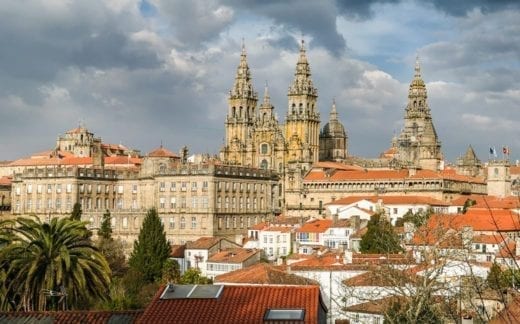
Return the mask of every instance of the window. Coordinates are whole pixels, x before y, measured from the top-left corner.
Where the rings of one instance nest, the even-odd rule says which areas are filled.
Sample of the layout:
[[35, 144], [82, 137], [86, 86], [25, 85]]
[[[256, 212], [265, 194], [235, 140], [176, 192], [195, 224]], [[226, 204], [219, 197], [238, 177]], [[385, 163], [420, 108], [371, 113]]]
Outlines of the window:
[[32, 206], [32, 201], [33, 200], [29, 199], [27, 201], [27, 209], [30, 210], [31, 210]]
[[118, 209], [122, 209], [123, 207], [123, 200], [122, 198], [118, 198], [117, 201], [117, 207]]
[[176, 199], [175, 197], [171, 197], [170, 202], [170, 208], [172, 209], [176, 208]]
[[160, 189], [158, 189], [162, 192], [165, 191], [165, 182], [160, 182]]
[[165, 208], [165, 199], [164, 197], [160, 197], [160, 208], [163, 209]]
[[27, 187], [27, 193], [32, 193], [32, 184], [28, 184]]
[[180, 222], [180, 229], [185, 229], [185, 224], [186, 226], [185, 221], [185, 217], [183, 217], [185, 216], [181, 217]]
[[39, 184], [37, 186], [37, 193], [42, 193], [42, 186], [43, 185]]
[[122, 227], [126, 229], [127, 227], [128, 229], [128, 217], [124, 216], [126, 217], [123, 217], [122, 222]]
[[207, 191], [208, 189], [208, 181], [203, 181], [202, 191]]
[[137, 186], [135, 183], [132, 188], [132, 193], [135, 193], [133, 194], [137, 193]]
[[170, 187], [170, 191], [176, 191], [176, 183], [174, 182], [172, 182]]
[[36, 202], [36, 210], [40, 210], [41, 204], [41, 199], [37, 199]]
[[101, 207], [101, 200], [98, 196], [98, 198], [96, 198], [95, 209], [100, 209]]
[[69, 211], [72, 207], [72, 202], [70, 197], [67, 197], [66, 204], [67, 211], [68, 209]]
[[138, 206], [137, 201], [138, 200], [134, 199], [132, 201], [132, 209], [138, 209]]
[[52, 191], [52, 186], [53, 185], [49, 184], [47, 186], [47, 193], [51, 193]]
[[191, 220], [191, 227], [192, 229], [196, 229], [197, 225], [197, 222], [196, 217], [192, 217]]
[[267, 154], [268, 152], [268, 144], [264, 144], [266, 143], [262, 144], [261, 145], [261, 150], [260, 148], [261, 154]]
[[99, 183], [96, 187], [96, 193], [99, 193], [97, 194], [101, 193], [102, 189], [102, 185], [100, 184]]
[[170, 217], [169, 220], [169, 227], [170, 229], [174, 229], [175, 227], [175, 219], [174, 217]]
[[181, 182], [181, 191], [186, 191], [187, 189], [187, 182]]
[[191, 185], [191, 191], [197, 191], [197, 182], [192, 182]]
[[264, 159], [261, 161], [260, 168], [266, 170], [268, 167], [268, 163], [266, 159]]
[[89, 184], [87, 186], [87, 193], [91, 193], [92, 191], [92, 186], [93, 185]]
[[115, 217], [111, 217], [110, 220], [112, 229], [113, 228], [117, 227], [116, 226], [116, 219]]
[[122, 194], [124, 189], [123, 185], [119, 185], [117, 189], [119, 191], [116, 191], [120, 194]]

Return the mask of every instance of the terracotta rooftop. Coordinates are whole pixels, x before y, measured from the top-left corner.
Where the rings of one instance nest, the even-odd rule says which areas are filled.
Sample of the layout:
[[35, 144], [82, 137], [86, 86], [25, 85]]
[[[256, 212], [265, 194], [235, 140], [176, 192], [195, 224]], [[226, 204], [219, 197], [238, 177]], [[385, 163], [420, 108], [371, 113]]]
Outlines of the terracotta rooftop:
[[387, 275], [377, 274], [371, 271], [368, 271], [353, 277], [347, 279], [343, 281], [343, 284], [349, 287], [373, 286], [384, 287], [395, 286], [395, 281]]
[[342, 198], [326, 204], [327, 205], [349, 205], [357, 202], [363, 200], [367, 200], [373, 203], [377, 203], [380, 199], [383, 204], [387, 205], [398, 204], [420, 204], [438, 206], [448, 206], [451, 204], [433, 198], [424, 196], [419, 196], [402, 195], [398, 196], [350, 196]]
[[327, 181], [331, 182], [353, 180], [373, 180], [392, 179], [396, 180], [411, 179], [419, 179], [423, 180], [432, 179], [442, 179], [467, 182], [484, 184], [485, 180], [482, 178], [478, 178], [460, 175], [450, 171], [441, 172], [437, 172], [429, 170], [418, 170], [414, 175], [410, 175], [408, 170], [372, 170], [368, 169], [362, 170], [351, 170], [337, 169], [332, 171], [328, 170], [324, 170], [317, 168], [312, 168], [307, 174], [304, 179], [304, 181]]
[[238, 285], [225, 285], [218, 298], [194, 298], [160, 299], [165, 288], [161, 288], [144, 312], [138, 322], [159, 324], [164, 323], [188, 324], [197, 323], [264, 323], [264, 317], [268, 309], [304, 309], [304, 320], [298, 323], [317, 323], [326, 319], [319, 317], [325, 313], [326, 309], [321, 298], [319, 286], [284, 286], [258, 285], [254, 286]]
[[[35, 158], [33, 157], [16, 160], [10, 163], [9, 166], [42, 166], [65, 165], [76, 165], [80, 166], [85, 165], [92, 165], [94, 160], [90, 157], [78, 157], [71, 155], [67, 155], [65, 156], [59, 155], [59, 157], [54, 156], [48, 157], [41, 157]], [[140, 158], [132, 157], [129, 160], [127, 156], [109, 156], [104, 158], [105, 165], [122, 164], [120, 165], [132, 164], [136, 165], [141, 164], [142, 160]]]
[[178, 158], [178, 155], [160, 146], [160, 147], [155, 149], [148, 153], [147, 157], [161, 157], [174, 158]]
[[405, 297], [392, 296], [384, 298], [367, 302], [354, 305], [350, 306], [344, 308], [344, 311], [349, 312], [359, 313], [374, 314], [382, 314], [384, 315], [389, 306], [395, 303], [399, 303], [405, 300]]
[[244, 262], [255, 255], [261, 252], [260, 250], [254, 249], [232, 248], [233, 249], [226, 249], [220, 252], [216, 253], [208, 258], [207, 262], [218, 263], [240, 263]]
[[497, 259], [498, 258], [517, 258], [516, 253], [516, 242], [512, 240], [508, 240], [496, 254]]
[[141, 309], [136, 311], [67, 311], [45, 312], [0, 312], [0, 323], [51, 323], [58, 324], [81, 323], [97, 324], [114, 323], [135, 323], [143, 313]]
[[185, 244], [181, 245], [171, 245], [171, 250], [170, 257], [175, 258], [184, 258], [184, 253], [186, 246]]
[[259, 263], [246, 268], [237, 270], [220, 275], [215, 278], [215, 283], [251, 284], [289, 285], [318, 285], [320, 284], [316, 281], [285, 272], [282, 267], [277, 267], [267, 263]]
[[195, 241], [191, 241], [186, 243], [186, 249], [204, 249], [202, 250], [209, 249], [218, 244], [223, 240], [225, 240], [224, 238], [218, 237], [201, 237]]
[[520, 296], [515, 295], [512, 299], [506, 306], [503, 310], [498, 313], [497, 316], [490, 321], [489, 324], [503, 324], [520, 323]]
[[496, 234], [494, 235], [489, 235], [482, 234], [478, 235], [474, 235], [472, 241], [473, 243], [490, 244], [500, 244], [504, 241], [505, 237], [501, 235]]
[[318, 219], [314, 219], [307, 222], [300, 227], [300, 228], [296, 229], [296, 232], [311, 233], [322, 233], [324, 232], [331, 227], [332, 223], [332, 220], [328, 219], [324, 219], [322, 220]]
[[12, 182], [12, 178], [10, 177], [9, 177], [3, 176], [5, 177], [0, 177], [0, 186], [11, 186]]

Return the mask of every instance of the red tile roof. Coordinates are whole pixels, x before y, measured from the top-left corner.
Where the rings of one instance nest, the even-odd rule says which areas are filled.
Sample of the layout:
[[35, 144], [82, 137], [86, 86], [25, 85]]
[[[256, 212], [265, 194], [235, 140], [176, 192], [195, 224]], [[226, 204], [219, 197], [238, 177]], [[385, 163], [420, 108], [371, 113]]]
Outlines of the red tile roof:
[[260, 253], [260, 250], [254, 249], [233, 248], [231, 249], [226, 249], [220, 252], [216, 253], [208, 258], [207, 262], [220, 263], [240, 263], [244, 262], [255, 255]]
[[349, 205], [356, 202], [363, 200], [367, 200], [373, 203], [377, 203], [380, 199], [385, 205], [400, 204], [420, 204], [438, 206], [449, 206], [450, 204], [430, 197], [422, 196], [417, 196], [402, 195], [398, 196], [350, 196], [335, 200], [326, 205]]
[[134, 311], [66, 311], [32, 312], [0, 312], [0, 323], [7, 323], [11, 322], [18, 323], [46, 323], [63, 324], [76, 323], [103, 324], [112, 322], [119, 323], [135, 323], [143, 313], [142, 309]]
[[186, 246], [185, 244], [181, 245], [171, 245], [170, 248], [171, 248], [170, 257], [175, 258], [184, 258], [184, 253]]
[[201, 237], [195, 241], [191, 241], [186, 243], [186, 249], [202, 249], [204, 250], [209, 249], [214, 246], [218, 244], [223, 240], [225, 240], [232, 244], [236, 245], [238, 247], [239, 245], [233, 242], [221, 237]]
[[267, 263], [259, 263], [246, 268], [237, 270], [220, 275], [215, 278], [215, 283], [225, 283], [248, 284], [259, 284], [282, 285], [320, 285], [316, 281], [285, 272], [282, 267], [276, 267]]
[[305, 315], [303, 323], [317, 323], [326, 319], [320, 317], [321, 309], [326, 310], [320, 295], [320, 286], [275, 286], [267, 285], [257, 286], [235, 285], [226, 285], [218, 298], [208, 298], [160, 299], [164, 288], [159, 291], [143, 313], [138, 323], [151, 323], [155, 324], [168, 323], [184, 324], [201, 323], [264, 323], [264, 317], [267, 309], [305, 309]]
[[332, 220], [328, 219], [321, 220], [317, 219], [314, 219], [309, 221], [299, 228], [295, 230], [297, 231], [295, 232], [312, 233], [322, 233], [324, 232], [331, 227], [332, 223]]
[[483, 234], [479, 235], [474, 235], [472, 241], [473, 243], [488, 244], [498, 244], [503, 243], [506, 237], [501, 235], [496, 234], [494, 235], [488, 235]]
[[160, 147], [155, 149], [148, 153], [148, 157], [161, 157], [174, 158], [178, 158], [178, 155], [177, 155], [169, 150], [166, 149], [161, 146]]
[[11, 186], [12, 182], [12, 178], [10, 177], [9, 177], [3, 176], [5, 177], [0, 177], [0, 186]]
[[508, 240], [504, 246], [496, 253], [496, 257], [501, 258], [516, 258], [516, 242], [512, 240]]
[[408, 179], [418, 179], [422, 180], [435, 179], [443, 179], [484, 184], [485, 180], [482, 178], [471, 177], [457, 174], [451, 171], [445, 171], [437, 172], [429, 170], [419, 170], [413, 175], [409, 174], [408, 170], [372, 170], [368, 169], [362, 170], [342, 170], [338, 169], [331, 172], [330, 170], [321, 170], [317, 168], [314, 168], [305, 176], [304, 181], [330, 181], [328, 182], [351, 180], [372, 180], [393, 179], [397, 180]]
[[[520, 323], [520, 296], [514, 293], [512, 300], [508, 303], [504, 309], [498, 313], [499, 314], [488, 323], [492, 324], [503, 324]], [[507, 292], [510, 293], [512, 292]]]

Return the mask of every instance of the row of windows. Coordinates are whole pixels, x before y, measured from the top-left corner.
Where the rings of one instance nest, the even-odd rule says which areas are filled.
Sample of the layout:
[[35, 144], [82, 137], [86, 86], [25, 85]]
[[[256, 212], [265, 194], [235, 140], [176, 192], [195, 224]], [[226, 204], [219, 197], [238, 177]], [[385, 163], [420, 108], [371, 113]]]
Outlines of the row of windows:
[[412, 187], [416, 185], [420, 186], [424, 186], [424, 188], [432, 189], [437, 188], [442, 188], [442, 182], [406, 182], [408, 183], [400, 182], [396, 182], [394, 183], [324, 183], [308, 184], [305, 186], [309, 189], [324, 189], [347, 190], [370, 189], [370, 190], [379, 189], [391, 188], [402, 189], [406, 187]]
[[[255, 211], [258, 207], [257, 202], [257, 198], [252, 199], [249, 197], [243, 198], [245, 197], [239, 197], [238, 199], [235, 197], [231, 197], [226, 196], [225, 198], [219, 197], [217, 199], [217, 209], [233, 210], [240, 209], [244, 209], [244, 206], [248, 211], [252, 207]], [[263, 210], [265, 206], [264, 205], [264, 199], [262, 196], [260, 199], [260, 209]], [[222, 206], [222, 202], [224, 199], [224, 206]], [[252, 201], [252, 206], [251, 204]]]
[[[63, 189], [64, 189], [66, 193], [71, 193], [72, 191], [72, 184], [67, 184], [63, 187], [62, 184], [39, 184], [35, 185], [31, 184], [27, 184], [26, 188], [26, 192], [31, 195], [34, 191], [35, 192], [39, 194], [46, 192], [47, 193], [51, 193], [55, 192], [57, 193], [61, 193]], [[21, 192], [21, 186], [16, 186], [15, 189], [15, 194], [20, 196]]]
[[236, 191], [238, 190], [242, 192], [245, 190], [250, 191], [257, 192], [258, 189], [261, 192], [265, 192], [265, 184], [248, 183], [230, 182], [218, 182], [218, 183], [217, 187], [219, 191], [225, 190], [227, 191], [231, 190]]
[[[197, 191], [199, 187], [199, 183], [197, 182], [190, 182], [184, 181], [182, 182], [170, 182], [169, 187], [167, 182], [160, 182], [159, 185], [159, 191], [164, 192], [162, 191], [166, 191], [167, 187], [171, 191], [177, 191], [178, 188], [180, 192], [181, 191], [188, 191], [188, 186], [190, 189], [190, 191]], [[203, 191], [207, 191], [209, 185], [208, 181], [203, 181], [200, 187]]]
[[[270, 243], [274, 243], [274, 235], [264, 235], [263, 237], [263, 241], [265, 244]], [[287, 243], [287, 235], [276, 235], [276, 243]]]
[[258, 223], [259, 219], [258, 216], [226, 216], [218, 218], [218, 230], [227, 229], [235, 229], [239, 228], [242, 229], [246, 229]]
[[[26, 211], [33, 211], [50, 210], [54, 209], [59, 210], [62, 208], [62, 200], [59, 198], [55, 200], [50, 198], [46, 200], [38, 199], [34, 200], [32, 199], [26, 199]], [[65, 201], [65, 206], [66, 210], [72, 210], [72, 202], [69, 196]], [[15, 200], [15, 211], [20, 213], [21, 202], [20, 200]]]
[[171, 209], [180, 208], [184, 208], [188, 207], [195, 209], [200, 208], [205, 209], [209, 208], [209, 200], [208, 196], [199, 196], [201, 197], [195, 196], [190, 198], [188, 201], [186, 197], [180, 196], [182, 197], [170, 197], [169, 199], [166, 197], [159, 197], [159, 209], [165, 209], [169, 208]]

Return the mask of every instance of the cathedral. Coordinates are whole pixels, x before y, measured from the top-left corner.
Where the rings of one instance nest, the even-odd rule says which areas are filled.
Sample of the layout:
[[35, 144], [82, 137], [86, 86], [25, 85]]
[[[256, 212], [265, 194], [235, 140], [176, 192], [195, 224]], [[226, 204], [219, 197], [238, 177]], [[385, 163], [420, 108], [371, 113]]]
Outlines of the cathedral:
[[[225, 124], [225, 144], [221, 151], [221, 160], [227, 164], [242, 165], [274, 170], [285, 176], [289, 170], [299, 170], [302, 174], [318, 161], [357, 161], [365, 167], [375, 161], [348, 156], [348, 137], [344, 127], [339, 120], [335, 102], [333, 102], [328, 122], [320, 130], [320, 114], [317, 105], [318, 93], [312, 82], [310, 66], [302, 40], [293, 81], [288, 90], [288, 106], [284, 123], [280, 123], [276, 118], [266, 84], [262, 103], [258, 107], [258, 93], [253, 89], [251, 73], [248, 65], [246, 52], [243, 46], [233, 86], [229, 93], [228, 108]], [[415, 74], [409, 86], [408, 102], [405, 109], [404, 128], [398, 137], [394, 137], [391, 149], [376, 164], [396, 168], [411, 168], [437, 171], [443, 169], [443, 156], [428, 104], [426, 87], [421, 75], [420, 63], [416, 59]]]
[[320, 131], [320, 115], [317, 103], [318, 94], [311, 78], [311, 72], [304, 45], [302, 41], [293, 81], [288, 90], [288, 108], [284, 124], [280, 123], [276, 118], [266, 84], [262, 103], [257, 109], [258, 95], [252, 85], [251, 73], [248, 65], [246, 52], [243, 45], [239, 64], [233, 86], [229, 93], [228, 108], [225, 124], [226, 133], [225, 138], [225, 144], [221, 151], [221, 158], [224, 163], [242, 165], [274, 170], [282, 174], [289, 168], [304, 171], [320, 160], [344, 160], [347, 155], [347, 138], [343, 125], [339, 122], [335, 104], [333, 104], [329, 122]]

